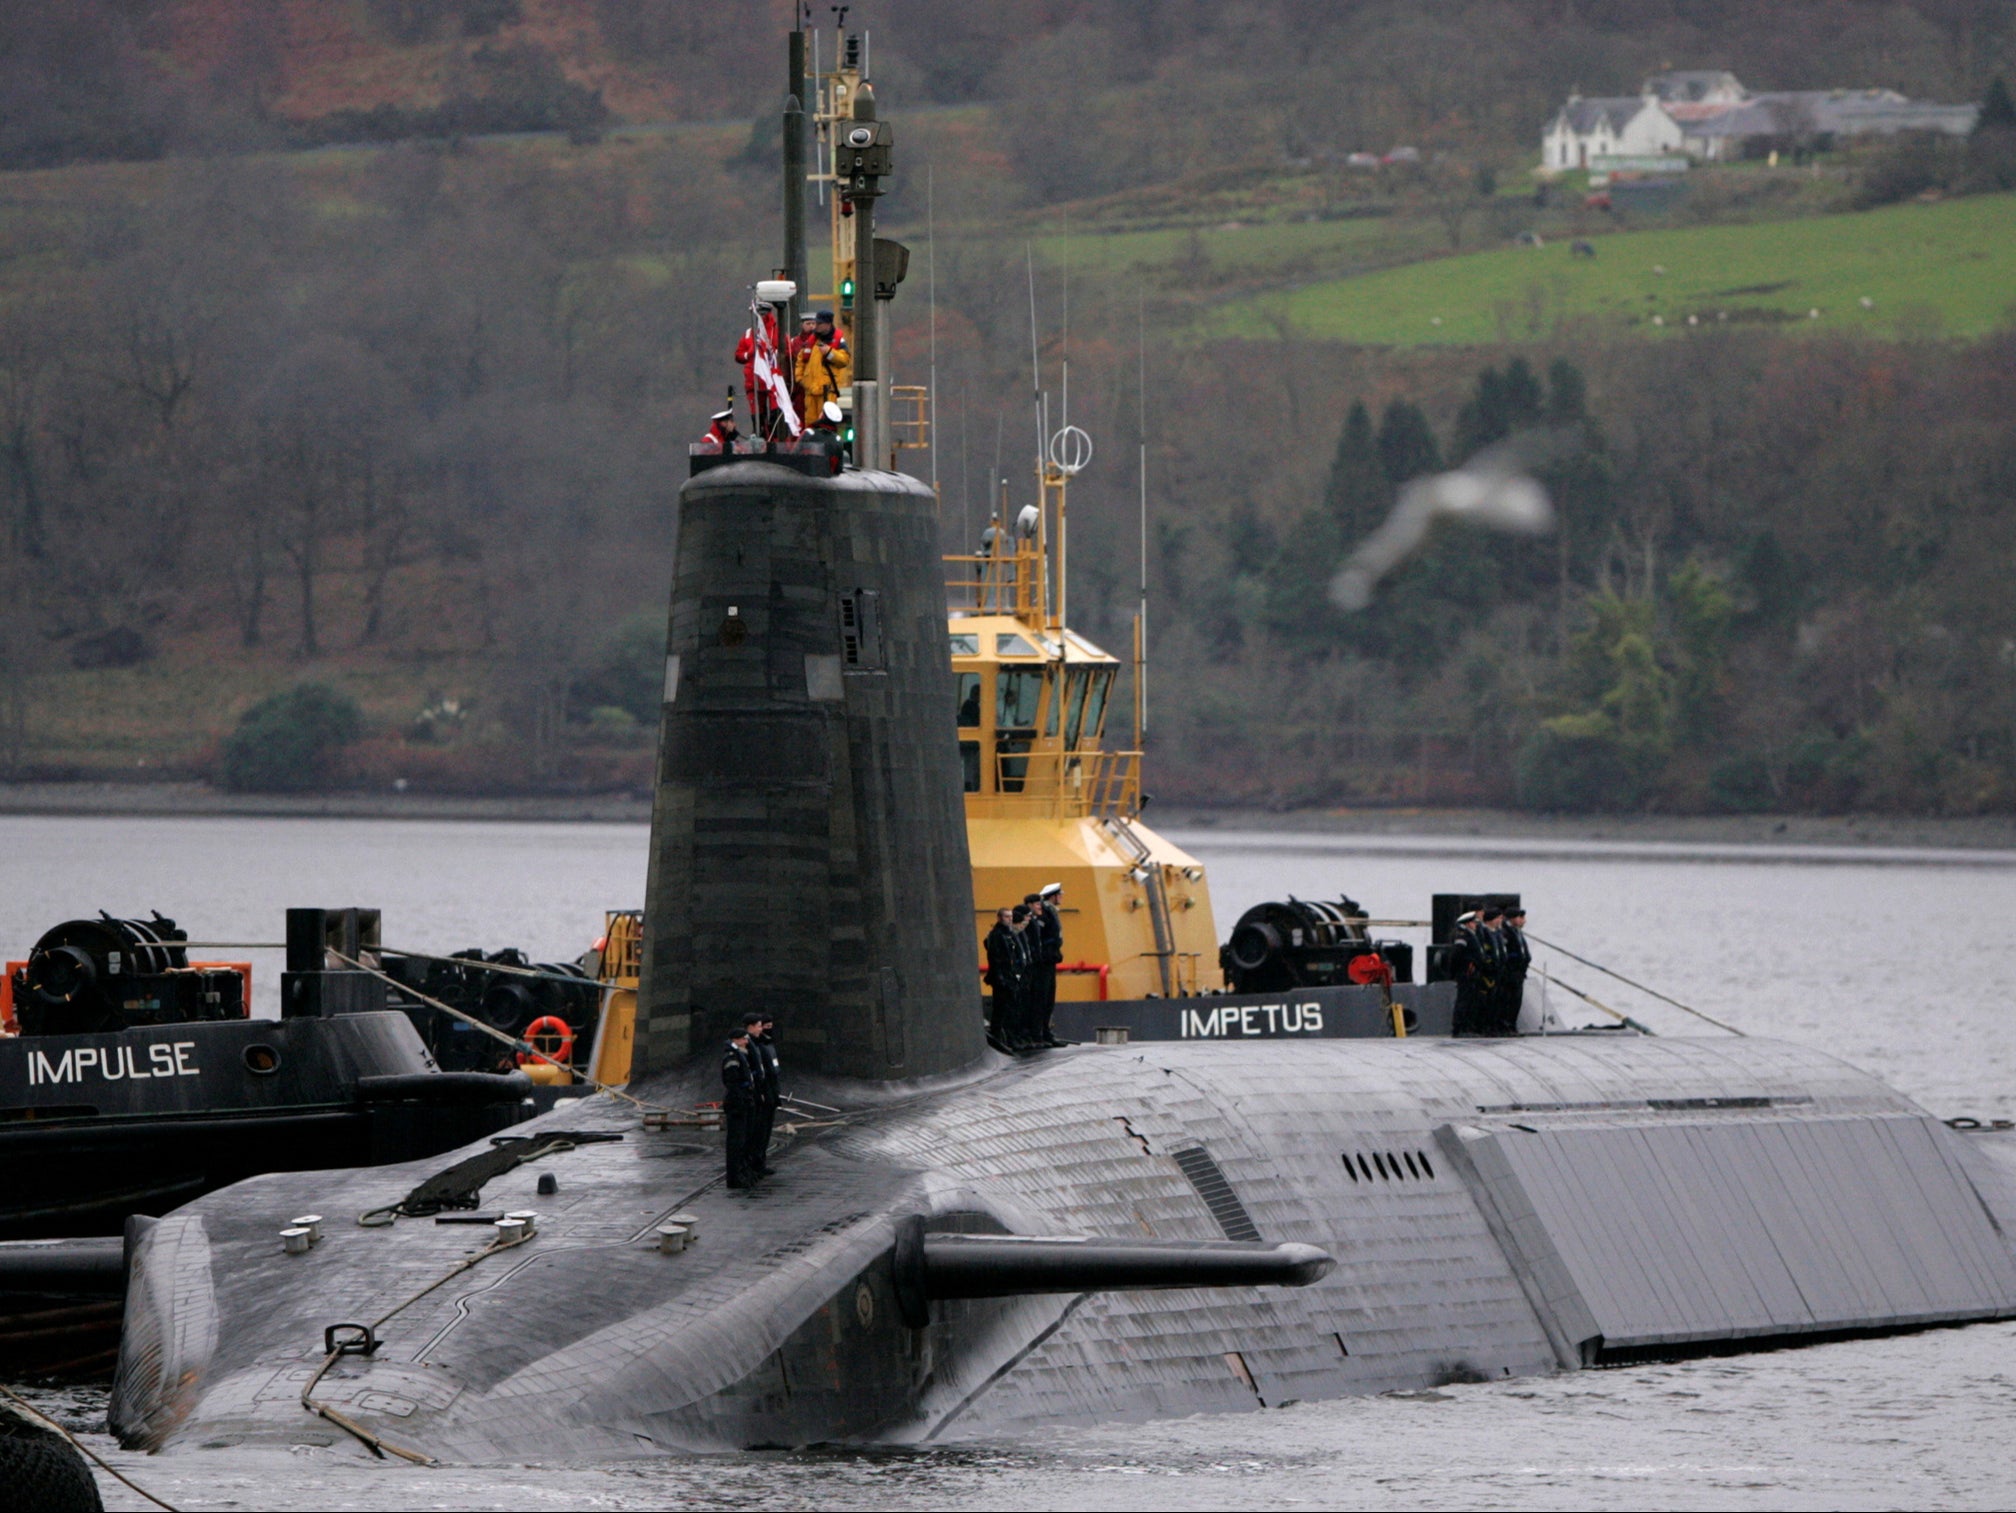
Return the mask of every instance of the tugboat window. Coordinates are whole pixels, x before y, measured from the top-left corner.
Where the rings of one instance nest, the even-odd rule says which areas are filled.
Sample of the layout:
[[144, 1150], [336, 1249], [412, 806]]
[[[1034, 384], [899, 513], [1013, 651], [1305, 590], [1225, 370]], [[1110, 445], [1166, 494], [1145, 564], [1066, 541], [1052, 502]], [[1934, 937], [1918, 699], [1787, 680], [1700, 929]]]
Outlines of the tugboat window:
[[1005, 793], [1018, 793], [1024, 790], [1029, 760], [1026, 754], [1031, 748], [1039, 712], [1045, 673], [1038, 667], [1000, 669], [997, 676], [996, 699], [996, 747], [999, 758], [1000, 790]]
[[1003, 669], [997, 675], [996, 725], [1003, 730], [1021, 730], [1033, 733], [1036, 727], [1043, 684], [1043, 672], [1038, 668], [1020, 669]]
[[960, 728], [977, 728], [981, 722], [981, 673], [958, 673], [957, 678], [958, 707], [957, 723]]
[[1090, 694], [1084, 721], [1084, 733], [1087, 739], [1096, 739], [1101, 735], [1106, 702], [1114, 675], [1114, 669], [1109, 668], [1094, 669], [1091, 675]]
[[1002, 633], [997, 638], [997, 654], [1005, 656], [1038, 656], [1037, 648], [1020, 635], [1012, 633]]
[[1075, 667], [1069, 670], [1068, 709], [1066, 724], [1066, 744], [1068, 749], [1076, 749], [1079, 743], [1087, 690], [1093, 675], [1093, 669], [1086, 667]]
[[977, 633], [956, 633], [950, 635], [950, 654], [954, 656], [974, 656], [979, 654], [979, 637]]
[[959, 745], [962, 766], [964, 791], [968, 793], [980, 792], [981, 786], [980, 742], [975, 741], [961, 741]]

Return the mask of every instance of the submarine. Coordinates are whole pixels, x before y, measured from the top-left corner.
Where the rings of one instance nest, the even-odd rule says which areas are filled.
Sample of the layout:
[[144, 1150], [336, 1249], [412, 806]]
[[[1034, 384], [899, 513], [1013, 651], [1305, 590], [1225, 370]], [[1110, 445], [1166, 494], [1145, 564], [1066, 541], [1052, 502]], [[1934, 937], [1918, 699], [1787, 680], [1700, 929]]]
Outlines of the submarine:
[[[680, 488], [631, 1078], [444, 1157], [404, 1165], [259, 1175], [127, 1229], [126, 1313], [110, 1423], [127, 1447], [329, 1444], [413, 1461], [572, 1460], [827, 1443], [916, 1444], [1036, 1425], [1215, 1412], [2016, 1316], [2016, 1151], [2002, 1138], [1962, 1133], [1825, 1051], [1757, 1037], [1657, 1037], [1611, 1031], [1484, 1039], [1405, 1033], [1087, 1044], [1010, 1060], [987, 1047], [973, 962], [974, 880], [933, 491], [891, 466], [873, 325], [881, 280], [856, 334], [856, 467], [785, 440], [709, 461]], [[720, 1044], [752, 1009], [776, 1016], [792, 1115], [762, 1184], [730, 1191], [712, 1121]], [[835, 155], [864, 250], [893, 135], [853, 76], [815, 81], [854, 150]], [[794, 34], [787, 155], [806, 86], [803, 33]]]

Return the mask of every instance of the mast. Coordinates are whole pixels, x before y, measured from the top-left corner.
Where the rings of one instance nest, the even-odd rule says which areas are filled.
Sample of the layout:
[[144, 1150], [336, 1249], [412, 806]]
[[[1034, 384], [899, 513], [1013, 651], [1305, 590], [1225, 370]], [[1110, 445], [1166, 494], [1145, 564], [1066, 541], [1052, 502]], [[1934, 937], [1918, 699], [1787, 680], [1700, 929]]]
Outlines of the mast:
[[1137, 310], [1137, 338], [1139, 426], [1138, 452], [1139, 590], [1135, 640], [1135, 749], [1140, 751], [1147, 729], [1148, 537], [1147, 526], [1148, 513], [1145, 366], [1145, 291]]
[[799, 25], [789, 35], [786, 96], [782, 120], [783, 276], [792, 282], [797, 291], [787, 305], [782, 329], [787, 340], [797, 334], [800, 312], [806, 307], [807, 281], [805, 235], [806, 146], [805, 133], [806, 32]]
[[[855, 292], [853, 363], [854, 416], [857, 435], [856, 464], [881, 469], [887, 465], [886, 449], [882, 442], [883, 407], [879, 390], [879, 314], [875, 301], [874, 193], [865, 193], [850, 181], [844, 188], [853, 205]], [[854, 148], [853, 138], [863, 130], [871, 132], [876, 110], [872, 85], [864, 79], [853, 92], [852, 117], [856, 125], [844, 131], [842, 154]]]

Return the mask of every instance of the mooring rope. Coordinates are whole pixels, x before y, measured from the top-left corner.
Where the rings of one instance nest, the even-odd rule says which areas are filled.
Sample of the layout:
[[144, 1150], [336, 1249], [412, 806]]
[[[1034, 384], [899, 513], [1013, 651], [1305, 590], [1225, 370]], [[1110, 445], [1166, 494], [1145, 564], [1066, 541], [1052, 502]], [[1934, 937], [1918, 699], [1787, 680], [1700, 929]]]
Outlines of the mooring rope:
[[528, 1055], [566, 1072], [588, 1086], [630, 1104], [642, 1112], [668, 1114], [696, 1114], [697, 1110], [679, 1110], [638, 1099], [619, 1087], [604, 1083], [541, 1051], [537, 1047], [497, 1029], [476, 1017], [406, 985], [381, 970], [332, 950], [330, 954], [348, 966], [378, 978], [409, 996], [464, 1023], [521, 1054]]
[[0, 1393], [33, 1419], [52, 1430], [93, 1463], [131, 1490], [169, 1513], [180, 1513], [176, 1507], [138, 1484], [110, 1464], [61, 1424], [42, 1413], [8, 1387], [0, 1384]]
[[1600, 1001], [1591, 995], [1555, 976], [1543, 974], [1542, 981], [1562, 988], [1596, 1008], [1614, 1017], [1628, 1027], [1650, 1036], [1656, 1033], [1648, 1026]]
[[[342, 1356], [359, 1352], [338, 1348], [330, 1351], [303, 1389], [300, 1400], [305, 1408], [356, 1437], [381, 1458], [388, 1452], [416, 1465], [435, 1466], [439, 1461], [425, 1453], [400, 1446], [367, 1429], [329, 1405], [315, 1400], [311, 1395], [327, 1373]], [[526, 1234], [513, 1239], [497, 1239], [482, 1250], [457, 1262], [435, 1280], [395, 1305], [365, 1326], [370, 1339], [375, 1340], [377, 1331], [404, 1310], [492, 1255], [527, 1244], [534, 1236]]]
[[1522, 931], [1534, 942], [1557, 952], [1631, 987], [1737, 1036], [1745, 1036], [1745, 1032], [1706, 1013], [1636, 981], [1553, 942], [1544, 939], [1528, 931]]

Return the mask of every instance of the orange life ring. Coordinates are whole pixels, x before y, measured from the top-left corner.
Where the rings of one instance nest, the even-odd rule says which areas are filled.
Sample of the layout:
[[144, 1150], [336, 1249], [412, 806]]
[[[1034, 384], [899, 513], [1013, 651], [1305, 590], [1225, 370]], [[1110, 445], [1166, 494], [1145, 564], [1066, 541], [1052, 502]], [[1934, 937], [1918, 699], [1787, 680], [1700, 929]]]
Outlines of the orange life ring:
[[[521, 1039], [529, 1044], [542, 1034], [558, 1034], [560, 1042], [558, 1049], [544, 1054], [563, 1066], [569, 1065], [575, 1037], [571, 1026], [557, 1016], [547, 1015], [534, 1020], [525, 1030]], [[519, 1052], [516, 1058], [517, 1064], [522, 1067], [534, 1058], [527, 1052]]]
[[1365, 953], [1352, 958], [1347, 965], [1347, 976], [1352, 983], [1359, 985], [1380, 984], [1390, 986], [1394, 979], [1392, 967], [1383, 956], [1376, 953]]

